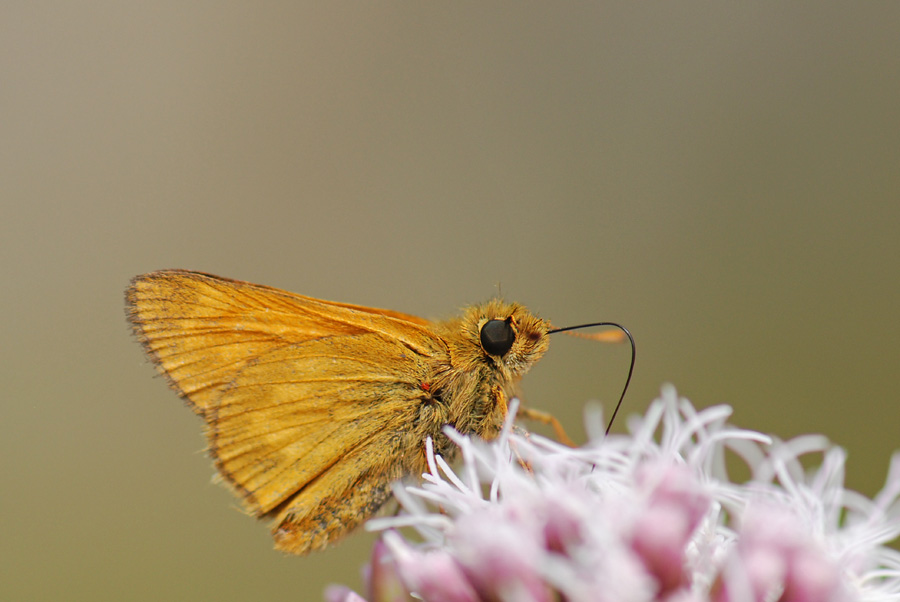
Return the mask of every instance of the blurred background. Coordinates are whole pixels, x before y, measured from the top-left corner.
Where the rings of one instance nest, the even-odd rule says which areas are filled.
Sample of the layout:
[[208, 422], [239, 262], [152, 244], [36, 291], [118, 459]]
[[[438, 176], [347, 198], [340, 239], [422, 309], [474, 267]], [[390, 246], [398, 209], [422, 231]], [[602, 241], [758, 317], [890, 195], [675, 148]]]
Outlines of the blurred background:
[[[358, 586], [372, 537], [363, 533], [324, 553], [298, 559], [273, 552], [267, 527], [241, 514], [229, 491], [214, 484], [199, 421], [164, 384], [130, 335], [123, 314], [123, 291], [131, 276], [163, 267], [201, 270], [320, 297], [439, 318], [497, 294], [519, 301], [559, 326], [612, 319], [630, 327], [638, 342], [638, 363], [624, 412], [642, 412], [668, 381], [700, 407], [728, 402], [737, 425], [786, 437], [820, 431], [849, 451], [848, 486], [871, 496], [882, 486], [891, 453], [900, 447], [897, 372], [900, 330], [900, 3], [586, 3], [565, 7], [534, 3], [223, 3], [5, 2], [0, 10], [0, 175], [3, 362], [0, 595], [3, 599], [140, 600], [319, 600], [327, 582]], [[628, 348], [561, 337], [524, 382], [527, 403], [558, 415], [575, 438], [583, 442], [582, 411], [589, 398], [611, 406], [621, 389], [628, 365]]]

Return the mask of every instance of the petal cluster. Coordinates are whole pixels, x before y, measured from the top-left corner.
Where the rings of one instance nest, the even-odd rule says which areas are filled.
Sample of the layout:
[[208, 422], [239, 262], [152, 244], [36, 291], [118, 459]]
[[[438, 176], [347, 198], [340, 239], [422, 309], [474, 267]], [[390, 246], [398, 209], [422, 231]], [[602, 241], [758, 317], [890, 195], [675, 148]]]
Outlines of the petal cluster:
[[[843, 488], [845, 453], [819, 436], [807, 436], [786, 442], [726, 425], [731, 408], [719, 406], [698, 411], [668, 386], [644, 415], [629, 419], [629, 434], [605, 436], [599, 411], [586, 415], [591, 441], [577, 450], [514, 428], [510, 420], [496, 440], [489, 442], [446, 432], [461, 449], [462, 464], [454, 470], [428, 446], [429, 469], [420, 484], [398, 485], [394, 490], [403, 510], [398, 516], [371, 520], [368, 527], [385, 533], [374, 549], [368, 580], [370, 602], [408, 600], [476, 602], [480, 601], [791, 602], [900, 601], [900, 553], [885, 546], [900, 535], [900, 453], [893, 457], [887, 485], [874, 501]], [[753, 477], [740, 485], [729, 480], [725, 461], [726, 451], [745, 461]], [[366, 600], [346, 588], [334, 587], [325, 594], [333, 602]], [[805, 470], [799, 459], [812, 454], [821, 456], [817, 469]]]

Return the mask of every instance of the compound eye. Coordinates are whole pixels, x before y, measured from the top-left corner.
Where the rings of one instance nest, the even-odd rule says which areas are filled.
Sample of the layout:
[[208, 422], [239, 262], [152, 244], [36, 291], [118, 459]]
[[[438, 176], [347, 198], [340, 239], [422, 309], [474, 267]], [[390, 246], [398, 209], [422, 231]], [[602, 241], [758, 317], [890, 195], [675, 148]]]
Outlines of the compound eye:
[[513, 344], [515, 339], [515, 334], [508, 320], [491, 319], [482, 326], [480, 334], [480, 339], [482, 347], [488, 354], [498, 356], [503, 356], [509, 351]]

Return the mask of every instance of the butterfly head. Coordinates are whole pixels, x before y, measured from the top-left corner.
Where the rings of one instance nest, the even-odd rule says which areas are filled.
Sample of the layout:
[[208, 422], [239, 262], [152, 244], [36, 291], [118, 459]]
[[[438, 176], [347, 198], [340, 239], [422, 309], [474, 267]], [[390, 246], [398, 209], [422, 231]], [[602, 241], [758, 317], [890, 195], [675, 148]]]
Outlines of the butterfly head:
[[493, 366], [515, 377], [522, 376], [548, 349], [548, 334], [549, 324], [531, 313], [521, 305], [496, 299], [470, 308], [463, 318], [468, 350], [478, 360]]

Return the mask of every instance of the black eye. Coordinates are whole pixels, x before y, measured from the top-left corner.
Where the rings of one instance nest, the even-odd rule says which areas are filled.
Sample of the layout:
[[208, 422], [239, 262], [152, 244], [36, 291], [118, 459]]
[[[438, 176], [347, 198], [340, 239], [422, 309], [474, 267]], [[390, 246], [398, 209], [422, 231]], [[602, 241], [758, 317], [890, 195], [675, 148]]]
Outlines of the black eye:
[[515, 339], [515, 333], [507, 320], [491, 319], [481, 327], [480, 337], [481, 345], [486, 352], [491, 355], [501, 356], [507, 353], [510, 349]]

